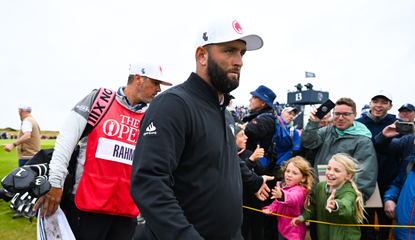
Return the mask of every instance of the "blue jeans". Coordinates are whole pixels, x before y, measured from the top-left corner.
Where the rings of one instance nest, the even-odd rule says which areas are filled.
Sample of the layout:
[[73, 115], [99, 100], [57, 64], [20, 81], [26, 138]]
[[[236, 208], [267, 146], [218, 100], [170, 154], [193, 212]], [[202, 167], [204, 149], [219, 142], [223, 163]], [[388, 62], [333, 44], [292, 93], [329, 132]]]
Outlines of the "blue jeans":
[[18, 161], [19, 165], [19, 167], [21, 167], [25, 165], [28, 161], [30, 159], [19, 159], [19, 163]]

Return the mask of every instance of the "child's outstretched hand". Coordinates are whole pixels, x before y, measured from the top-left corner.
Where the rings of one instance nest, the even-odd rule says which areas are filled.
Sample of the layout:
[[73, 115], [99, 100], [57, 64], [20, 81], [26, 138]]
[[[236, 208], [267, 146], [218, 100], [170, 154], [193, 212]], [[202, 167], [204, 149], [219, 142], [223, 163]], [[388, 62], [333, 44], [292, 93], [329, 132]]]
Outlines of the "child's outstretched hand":
[[334, 200], [334, 198], [336, 190], [333, 190], [332, 193], [328, 199], [327, 202], [326, 208], [329, 212], [330, 214], [332, 211], [332, 210], [336, 209], [336, 204]]
[[293, 227], [297, 227], [297, 223], [299, 223], [303, 222], [301, 218], [299, 217], [294, 217], [291, 222], [291, 224]]
[[269, 209], [265, 209], [264, 208], [263, 213], [267, 215], [272, 215], [272, 211]]
[[272, 191], [272, 195], [271, 199], [277, 199], [282, 197], [282, 191], [281, 193], [280, 186], [281, 182], [279, 181], [278, 181], [276, 186]]

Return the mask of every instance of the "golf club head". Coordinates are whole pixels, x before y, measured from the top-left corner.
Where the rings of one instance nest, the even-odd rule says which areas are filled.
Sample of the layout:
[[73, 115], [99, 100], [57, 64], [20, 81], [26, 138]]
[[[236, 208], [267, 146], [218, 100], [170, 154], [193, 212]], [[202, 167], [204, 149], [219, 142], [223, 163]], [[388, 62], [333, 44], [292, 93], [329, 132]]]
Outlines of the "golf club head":
[[16, 206], [17, 206], [18, 202], [20, 199], [20, 193], [16, 193], [12, 199], [11, 201], [11, 205]]
[[5, 189], [5, 195], [9, 197], [12, 197], [16, 194], [11, 192], [10, 192]]
[[33, 207], [36, 203], [38, 199], [39, 198], [33, 198], [32, 201], [29, 202], [26, 207], [23, 213], [24, 216], [28, 218], [31, 218], [36, 216], [37, 210], [35, 211], [33, 211]]
[[19, 205], [16, 212], [21, 214], [23, 212], [25, 205], [26, 204], [22, 204], [20, 205]]

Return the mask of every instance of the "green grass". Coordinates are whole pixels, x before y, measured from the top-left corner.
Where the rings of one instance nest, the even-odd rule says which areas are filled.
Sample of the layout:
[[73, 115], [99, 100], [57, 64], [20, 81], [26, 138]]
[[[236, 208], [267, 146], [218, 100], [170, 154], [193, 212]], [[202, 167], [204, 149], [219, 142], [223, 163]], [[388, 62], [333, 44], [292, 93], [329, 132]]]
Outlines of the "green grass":
[[[16, 219], [12, 219], [14, 212], [9, 208], [10, 202], [5, 202], [4, 200], [0, 200], [0, 240], [19, 240], [36, 239], [36, 223], [37, 219], [33, 217], [33, 221], [34, 222], [30, 223], [29, 219], [24, 217]], [[5, 151], [1, 145], [0, 148], [0, 180], [14, 169], [18, 167], [18, 162], [17, 155], [15, 149], [10, 153]], [[42, 149], [47, 148], [53, 148], [56, 140], [42, 140], [41, 145]], [[6, 144], [14, 142], [16, 140], [8, 140], [0, 139], [0, 144]]]

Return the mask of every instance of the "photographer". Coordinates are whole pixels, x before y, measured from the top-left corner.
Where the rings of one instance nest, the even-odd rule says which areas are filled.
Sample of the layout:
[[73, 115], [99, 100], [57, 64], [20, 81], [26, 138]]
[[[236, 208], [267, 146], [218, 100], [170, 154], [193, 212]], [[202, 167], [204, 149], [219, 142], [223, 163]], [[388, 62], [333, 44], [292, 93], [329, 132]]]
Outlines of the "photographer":
[[[386, 215], [391, 219], [397, 219], [397, 225], [409, 225], [411, 220], [408, 214], [402, 214], [408, 212], [408, 208], [414, 201], [415, 196], [411, 192], [412, 185], [415, 182], [413, 165], [415, 153], [415, 138], [414, 134], [407, 134], [398, 139], [393, 137], [400, 135], [396, 130], [396, 125], [400, 122], [396, 120], [393, 124], [389, 125], [380, 133], [374, 137], [374, 145], [376, 150], [382, 153], [398, 159], [404, 160], [398, 176], [391, 184], [389, 188], [384, 195], [384, 210]], [[394, 228], [394, 234], [396, 239], [408, 239], [408, 229], [404, 228]]]

